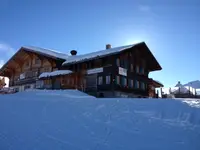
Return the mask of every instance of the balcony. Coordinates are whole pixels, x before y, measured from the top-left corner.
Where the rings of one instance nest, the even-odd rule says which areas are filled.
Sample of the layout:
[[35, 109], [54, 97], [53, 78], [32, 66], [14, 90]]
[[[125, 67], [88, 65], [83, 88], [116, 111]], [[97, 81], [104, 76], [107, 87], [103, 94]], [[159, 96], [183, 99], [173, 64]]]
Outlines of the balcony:
[[34, 83], [37, 79], [37, 77], [32, 77], [30, 78], [20, 79], [16, 81], [14, 81], [14, 85], [18, 85], [27, 84]]
[[39, 71], [28, 71], [22, 74], [19, 74], [21, 75], [13, 80], [15, 81], [10, 80], [9, 85], [12, 86], [20, 85], [24, 84], [28, 84], [33, 83], [37, 80], [39, 75]]

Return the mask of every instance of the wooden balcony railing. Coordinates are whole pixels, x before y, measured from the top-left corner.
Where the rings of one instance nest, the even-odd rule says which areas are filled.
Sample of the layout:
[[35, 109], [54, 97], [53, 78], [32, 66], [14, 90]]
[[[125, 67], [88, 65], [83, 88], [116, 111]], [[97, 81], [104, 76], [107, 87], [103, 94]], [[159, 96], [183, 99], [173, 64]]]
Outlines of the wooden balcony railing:
[[23, 74], [21, 74], [21, 79], [20, 76], [14, 79], [15, 80], [10, 80], [9, 85], [9, 86], [13, 86], [22, 84], [34, 82], [38, 77], [40, 72], [39, 73], [39, 69], [35, 71], [28, 71]]

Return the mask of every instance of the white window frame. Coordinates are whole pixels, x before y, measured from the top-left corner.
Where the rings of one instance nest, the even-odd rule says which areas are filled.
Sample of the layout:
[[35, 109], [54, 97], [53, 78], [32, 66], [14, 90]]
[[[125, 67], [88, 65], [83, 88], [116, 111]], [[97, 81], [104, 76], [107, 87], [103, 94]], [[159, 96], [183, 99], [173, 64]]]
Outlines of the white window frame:
[[133, 79], [129, 79], [128, 81], [128, 83], [129, 81], [128, 86], [130, 86], [132, 89], [134, 85], [133, 83]]
[[134, 65], [132, 64], [130, 64], [130, 68], [131, 72], [134, 72]]
[[116, 80], [115, 78], [116, 81], [116, 84], [120, 85], [120, 76], [116, 76]]
[[139, 73], [140, 72], [140, 68], [138, 64], [136, 67], [136, 73]]
[[140, 83], [137, 79], [136, 81], [136, 88], [139, 89], [140, 87]]
[[120, 66], [120, 59], [118, 57], [116, 60], [116, 64], [119, 68]]
[[124, 75], [122, 78], [123, 82], [123, 86], [127, 86], [127, 79]]
[[143, 82], [141, 82], [141, 89], [143, 90], [147, 89], [145, 87], [145, 83]]
[[98, 85], [102, 85], [103, 83], [103, 76], [99, 76], [98, 79]]
[[110, 84], [111, 82], [111, 76], [109, 75], [107, 76], [106, 77], [106, 84]]

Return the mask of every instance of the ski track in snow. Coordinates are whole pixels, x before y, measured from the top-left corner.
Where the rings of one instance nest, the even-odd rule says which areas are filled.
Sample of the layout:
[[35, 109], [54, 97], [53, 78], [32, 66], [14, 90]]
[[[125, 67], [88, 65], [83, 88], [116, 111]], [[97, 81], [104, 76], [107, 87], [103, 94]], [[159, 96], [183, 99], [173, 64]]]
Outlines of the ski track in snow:
[[124, 98], [118, 99], [97, 99], [75, 90], [67, 91], [32, 91], [8, 95], [0, 95], [0, 149], [21, 150], [46, 150], [60, 150], [64, 149], [77, 150], [147, 150], [174, 150], [178, 149], [185, 150], [199, 150], [200, 146], [199, 142], [200, 136], [200, 110], [198, 100], [178, 99], [174, 100], [170, 99], [128, 99]]

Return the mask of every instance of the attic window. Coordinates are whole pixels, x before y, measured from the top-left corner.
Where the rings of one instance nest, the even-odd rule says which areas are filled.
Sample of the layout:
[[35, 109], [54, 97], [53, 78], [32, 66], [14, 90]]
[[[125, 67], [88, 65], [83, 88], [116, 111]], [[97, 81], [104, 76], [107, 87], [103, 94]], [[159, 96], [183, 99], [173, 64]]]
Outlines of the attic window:
[[29, 62], [28, 60], [25, 64], [25, 67], [29, 67]]
[[35, 64], [40, 64], [40, 59], [39, 58], [35, 58]]

